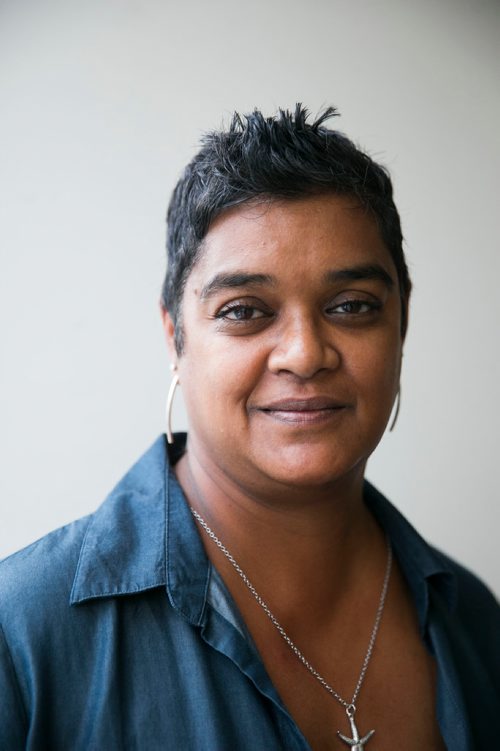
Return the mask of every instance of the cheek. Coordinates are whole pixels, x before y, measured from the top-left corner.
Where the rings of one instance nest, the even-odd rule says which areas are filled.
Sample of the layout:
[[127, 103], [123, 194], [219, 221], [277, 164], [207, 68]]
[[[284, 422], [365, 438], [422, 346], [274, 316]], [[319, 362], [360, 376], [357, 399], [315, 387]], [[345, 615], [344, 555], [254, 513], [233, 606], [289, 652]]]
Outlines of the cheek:
[[401, 345], [399, 337], [376, 338], [371, 342], [365, 341], [352, 355], [348, 369], [351, 377], [358, 387], [360, 394], [365, 394], [375, 401], [373, 407], [379, 402], [392, 402], [398, 388], [400, 375], [401, 359]]
[[221, 343], [217, 347], [204, 345], [193, 347], [186, 351], [179, 366], [180, 381], [190, 424], [194, 426], [209, 422], [226, 432], [229, 423], [235, 425], [245, 419], [247, 403], [260, 378], [260, 368], [258, 363], [243, 346], [239, 352]]
[[244, 394], [258, 381], [265, 369], [269, 346], [261, 339], [257, 340], [249, 337], [224, 335], [222, 332], [212, 333], [194, 338], [189, 337], [186, 349], [183, 367], [191, 381], [202, 379], [211, 392], [231, 395]]

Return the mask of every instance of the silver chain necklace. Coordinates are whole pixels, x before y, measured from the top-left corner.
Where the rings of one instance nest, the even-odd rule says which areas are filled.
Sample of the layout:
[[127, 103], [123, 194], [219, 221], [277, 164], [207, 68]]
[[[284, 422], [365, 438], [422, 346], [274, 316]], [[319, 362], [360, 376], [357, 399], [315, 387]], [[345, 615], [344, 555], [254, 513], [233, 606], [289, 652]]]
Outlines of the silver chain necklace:
[[345, 700], [322, 676], [311, 664], [298, 648], [286, 632], [232, 555], [208, 525], [203, 518], [194, 508], [190, 507], [191, 513], [208, 536], [227, 558], [255, 599], [293, 653], [328, 693], [344, 707], [350, 724], [352, 737], [350, 738], [337, 731], [338, 737], [355, 751], [363, 751], [364, 746], [373, 735], [375, 731], [371, 730], [361, 738], [355, 723], [356, 703], [372, 654], [379, 628], [385, 604], [392, 566], [392, 550], [388, 536], [386, 540], [387, 546], [387, 561], [384, 579], [374, 623], [371, 633], [368, 646], [355, 689], [350, 702]]

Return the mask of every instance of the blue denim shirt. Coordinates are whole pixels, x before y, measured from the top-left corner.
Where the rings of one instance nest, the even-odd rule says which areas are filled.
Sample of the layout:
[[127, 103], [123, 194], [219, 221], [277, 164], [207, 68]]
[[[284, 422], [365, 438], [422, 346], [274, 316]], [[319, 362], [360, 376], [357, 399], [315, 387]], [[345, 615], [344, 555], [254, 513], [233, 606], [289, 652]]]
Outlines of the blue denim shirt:
[[[166, 440], [161, 436], [118, 485], [102, 506], [92, 515], [56, 531], [0, 563], [0, 751], [123, 751], [189, 750], [198, 751], [304, 751], [310, 748], [280, 699], [235, 606], [219, 575], [209, 562], [181, 490], [168, 464]], [[499, 741], [496, 726], [500, 716], [500, 610], [490, 592], [472, 575], [427, 545], [395, 508], [367, 483], [365, 501], [391, 538], [395, 554], [414, 595], [422, 636], [437, 662], [437, 717], [447, 748], [456, 751], [489, 748]], [[184, 437], [177, 437], [171, 460], [183, 453]]]

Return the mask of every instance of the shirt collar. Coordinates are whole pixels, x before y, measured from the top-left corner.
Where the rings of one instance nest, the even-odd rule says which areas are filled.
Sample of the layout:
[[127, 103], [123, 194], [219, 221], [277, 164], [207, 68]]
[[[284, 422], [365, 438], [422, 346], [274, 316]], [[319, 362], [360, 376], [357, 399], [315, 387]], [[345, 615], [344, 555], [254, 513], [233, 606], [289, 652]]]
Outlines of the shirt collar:
[[210, 566], [190, 512], [172, 468], [185, 450], [186, 434], [176, 434], [174, 446], [168, 446], [164, 435], [160, 436], [124, 477], [100, 507], [91, 517], [82, 546], [69, 602], [74, 605], [98, 598], [123, 595], [131, 595], [164, 586], [172, 606], [193, 624], [201, 624], [203, 620], [210, 572]]
[[445, 604], [450, 610], [455, 607], [457, 599], [457, 584], [455, 575], [446, 556], [428, 544], [408, 521], [382, 494], [367, 481], [365, 481], [364, 499], [366, 504], [388, 536], [401, 569], [415, 599], [421, 633], [424, 634], [427, 622], [431, 589], [441, 596]]
[[[97, 598], [138, 593], [155, 587], [165, 587], [172, 606], [193, 623], [202, 624], [210, 575], [210, 566], [190, 512], [172, 468], [185, 449], [186, 434], [176, 434], [174, 446], [168, 446], [164, 436], [160, 437], [123, 478], [98, 510], [91, 517], [82, 546], [70, 600], [74, 604]], [[439, 592], [450, 609], [456, 602], [456, 581], [445, 556], [427, 544], [410, 524], [389, 501], [367, 481], [365, 487], [365, 502], [388, 535], [399, 563], [415, 599], [422, 634], [426, 627], [429, 602], [429, 586]]]
[[70, 599], [71, 604], [76, 604], [90, 599], [134, 593], [164, 585], [166, 580], [165, 565], [165, 490], [166, 462], [165, 439], [161, 436], [129, 471], [91, 517], [82, 546]]

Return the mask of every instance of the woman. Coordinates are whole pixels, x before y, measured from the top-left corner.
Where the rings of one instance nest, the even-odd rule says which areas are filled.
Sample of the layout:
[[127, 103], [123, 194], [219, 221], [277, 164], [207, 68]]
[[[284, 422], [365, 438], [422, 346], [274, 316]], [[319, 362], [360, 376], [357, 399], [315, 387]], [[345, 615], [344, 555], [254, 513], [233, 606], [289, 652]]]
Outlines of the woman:
[[496, 737], [493, 722], [500, 707], [499, 609], [489, 591], [469, 573], [427, 545], [388, 501], [364, 480], [365, 463], [383, 434], [398, 394], [410, 287], [397, 211], [388, 174], [342, 135], [323, 126], [332, 109], [310, 125], [300, 105], [293, 114], [235, 116], [229, 132], [210, 133], [176, 186], [168, 216], [168, 270], [162, 297], [163, 320], [174, 373], [169, 405], [179, 381], [189, 415], [189, 436], [161, 437], [130, 471], [96, 513], [54, 533], [3, 562], [1, 569], [1, 748], [16, 749], [274, 749], [400, 748], [409, 751], [482, 748]]

